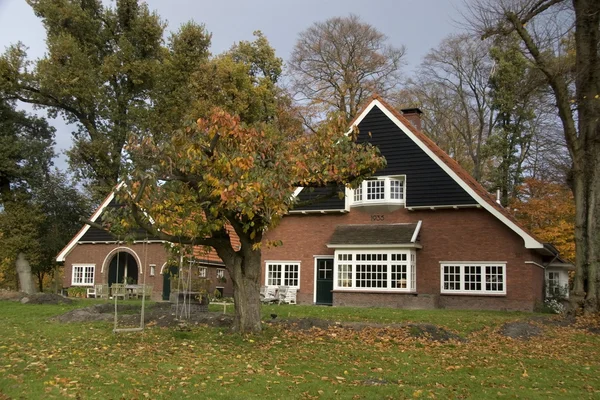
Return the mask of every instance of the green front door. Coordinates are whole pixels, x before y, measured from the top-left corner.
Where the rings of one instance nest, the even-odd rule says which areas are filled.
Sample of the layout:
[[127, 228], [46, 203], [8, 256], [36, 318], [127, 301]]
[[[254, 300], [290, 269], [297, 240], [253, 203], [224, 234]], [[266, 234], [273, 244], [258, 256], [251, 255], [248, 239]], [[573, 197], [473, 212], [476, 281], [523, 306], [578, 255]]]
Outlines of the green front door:
[[325, 305], [332, 305], [333, 296], [332, 292], [333, 288], [333, 258], [318, 258], [316, 261], [317, 265], [316, 278], [316, 304]]

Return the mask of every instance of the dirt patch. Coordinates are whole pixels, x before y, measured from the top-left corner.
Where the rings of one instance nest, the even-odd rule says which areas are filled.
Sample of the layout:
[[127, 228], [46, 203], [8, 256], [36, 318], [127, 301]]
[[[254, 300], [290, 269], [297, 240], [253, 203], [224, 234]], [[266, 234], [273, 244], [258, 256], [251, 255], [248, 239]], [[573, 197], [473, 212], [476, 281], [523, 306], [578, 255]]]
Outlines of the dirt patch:
[[423, 338], [439, 342], [446, 342], [451, 340], [464, 341], [462, 337], [443, 328], [430, 324], [408, 324], [406, 325], [409, 329], [409, 334], [414, 337], [419, 338]]
[[69, 304], [74, 301], [70, 299], [61, 295], [48, 293], [37, 293], [29, 295], [25, 293], [21, 292], [8, 291], [4, 290], [0, 292], [0, 300], [11, 301], [19, 301], [24, 304]]
[[[73, 310], [52, 319], [62, 323], [104, 321], [114, 321], [114, 304], [104, 303], [80, 309]], [[147, 307], [144, 311], [144, 321], [147, 326], [179, 326], [181, 322], [172, 311], [171, 303], [157, 303]], [[211, 326], [222, 327], [226, 327], [231, 325], [233, 321], [233, 316], [219, 313], [208, 312], [204, 313], [193, 314], [187, 322], [189, 324], [205, 324]], [[137, 305], [118, 304], [118, 326], [139, 326], [141, 314], [141, 307]]]
[[530, 322], [523, 322], [510, 322], [503, 325], [500, 329], [500, 334], [511, 338], [516, 339], [526, 340], [531, 338], [536, 337], [541, 335], [543, 331], [539, 326], [535, 325]]
[[11, 301], [9, 300], [15, 301], [19, 301], [22, 297], [27, 296], [25, 295], [27, 294], [18, 292], [7, 290], [0, 290], [0, 300], [5, 300]]
[[345, 329], [362, 330], [368, 328], [386, 328], [405, 329], [410, 337], [429, 339], [430, 341], [446, 342], [451, 340], [464, 341], [464, 338], [441, 327], [430, 324], [385, 324], [365, 322], [335, 322], [327, 320], [314, 318], [301, 318], [297, 319], [290, 319], [280, 320], [274, 319], [265, 322], [274, 326], [283, 326], [288, 329], [302, 331], [309, 330], [312, 328], [326, 329], [333, 327]]
[[38, 294], [28, 295], [23, 297], [20, 301], [21, 303], [36, 304], [52, 304], [54, 305], [59, 304], [69, 304], [73, 303], [73, 300], [58, 294], [42, 293], [36, 293]]

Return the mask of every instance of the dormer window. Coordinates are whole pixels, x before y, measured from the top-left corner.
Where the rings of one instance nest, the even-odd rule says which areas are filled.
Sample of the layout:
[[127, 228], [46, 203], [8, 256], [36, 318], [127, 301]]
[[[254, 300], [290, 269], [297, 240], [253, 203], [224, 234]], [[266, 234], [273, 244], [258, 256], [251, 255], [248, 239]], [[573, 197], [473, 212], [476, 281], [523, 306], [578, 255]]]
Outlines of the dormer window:
[[386, 204], [388, 203], [403, 204], [405, 196], [404, 193], [404, 177], [378, 177], [364, 180], [359, 187], [354, 190], [353, 199], [353, 205], [378, 204]]

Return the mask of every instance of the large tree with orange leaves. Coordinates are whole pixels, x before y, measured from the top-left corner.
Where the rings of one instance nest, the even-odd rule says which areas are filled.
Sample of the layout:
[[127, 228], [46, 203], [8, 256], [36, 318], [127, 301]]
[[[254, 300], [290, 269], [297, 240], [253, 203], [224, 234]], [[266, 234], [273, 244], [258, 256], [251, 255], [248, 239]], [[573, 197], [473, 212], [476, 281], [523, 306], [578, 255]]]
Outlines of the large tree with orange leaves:
[[511, 202], [509, 206], [518, 220], [533, 233], [545, 242], [550, 242], [554, 244], [563, 256], [575, 262], [575, 236], [574, 232], [575, 216], [575, 202], [571, 190], [564, 185], [532, 179], [526, 179], [523, 185], [519, 187], [520, 198]]
[[[297, 203], [293, 195], [297, 186], [331, 186], [331, 195], [336, 195], [342, 185], [356, 186], [362, 179], [384, 166], [385, 162], [375, 147], [355, 144], [353, 135], [345, 135], [344, 119], [332, 119], [313, 134], [307, 134], [296, 124], [290, 124], [289, 114], [282, 110], [270, 121], [244, 125], [237, 116], [216, 108], [205, 118], [199, 119], [161, 140], [156, 136], [136, 135], [129, 143], [128, 150], [131, 160], [126, 189], [122, 195], [128, 202], [137, 223], [161, 238], [176, 243], [211, 246], [227, 266], [234, 288], [235, 310], [234, 330], [242, 332], [257, 332], [261, 329], [259, 292], [261, 268], [261, 246], [275, 244], [263, 242], [263, 234], [277, 225], [278, 221]], [[227, 227], [232, 227], [242, 246], [233, 248]]]

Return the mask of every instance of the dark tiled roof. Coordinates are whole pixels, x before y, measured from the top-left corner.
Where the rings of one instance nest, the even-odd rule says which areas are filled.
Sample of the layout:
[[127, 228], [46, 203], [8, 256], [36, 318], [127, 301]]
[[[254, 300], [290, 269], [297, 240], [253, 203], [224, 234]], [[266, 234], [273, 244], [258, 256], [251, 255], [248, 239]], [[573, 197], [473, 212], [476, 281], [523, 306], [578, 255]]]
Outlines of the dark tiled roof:
[[[335, 210], [345, 210], [345, 198], [340, 198], [337, 194], [330, 197], [310, 204], [293, 208], [293, 211]], [[331, 189], [324, 187], [322, 188], [304, 188], [298, 195], [298, 200], [300, 203], [313, 201], [314, 199], [331, 193]], [[343, 185], [338, 188], [339, 192], [344, 193], [345, 189]]]
[[495, 198], [461, 166], [438, 146], [424, 133], [413, 126], [406, 117], [380, 97], [379, 95], [372, 95], [366, 102], [361, 110], [355, 117], [350, 124], [351, 127], [374, 100], [377, 100], [402, 123], [427, 147], [461, 179], [488, 204], [505, 217], [537, 241], [541, 243], [540, 239], [534, 235], [517, 221], [511, 213], [503, 207], [497, 203]]
[[375, 225], [338, 225], [335, 230], [329, 242], [329, 245], [388, 245], [409, 244], [418, 224], [410, 223], [412, 224], [397, 224]]

